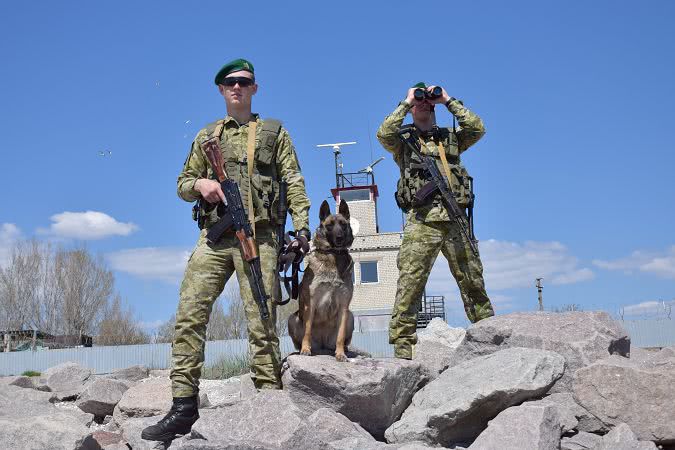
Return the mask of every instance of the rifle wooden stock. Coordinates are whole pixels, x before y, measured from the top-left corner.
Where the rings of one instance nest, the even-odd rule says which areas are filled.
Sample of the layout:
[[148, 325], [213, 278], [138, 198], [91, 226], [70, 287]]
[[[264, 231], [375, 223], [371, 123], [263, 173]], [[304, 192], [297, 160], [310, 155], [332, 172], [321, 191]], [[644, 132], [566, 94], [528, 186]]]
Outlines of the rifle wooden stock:
[[218, 138], [212, 137], [201, 144], [202, 148], [206, 154], [210, 164], [216, 175], [218, 179], [221, 183], [228, 178], [223, 169], [224, 165], [224, 161], [223, 161], [219, 146]]

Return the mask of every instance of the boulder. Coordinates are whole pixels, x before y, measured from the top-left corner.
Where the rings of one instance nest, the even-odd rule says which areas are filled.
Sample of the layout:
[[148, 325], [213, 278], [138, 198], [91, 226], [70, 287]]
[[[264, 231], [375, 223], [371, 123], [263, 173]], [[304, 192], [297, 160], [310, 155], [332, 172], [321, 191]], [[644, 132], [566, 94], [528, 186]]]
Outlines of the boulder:
[[332, 356], [310, 356], [292, 355], [287, 358], [287, 367], [282, 376], [284, 389], [297, 406], [307, 415], [325, 406], [344, 415], [354, 422], [358, 423], [376, 438], [382, 438], [386, 428], [394, 422], [408, 405], [414, 393], [427, 382], [428, 378], [418, 362], [396, 359], [352, 359], [347, 362], [338, 362]]
[[521, 450], [550, 450], [559, 448], [563, 428], [557, 407], [553, 405], [537, 404], [527, 404], [506, 409], [489, 422], [488, 427], [478, 437], [468, 449], [473, 450], [516, 449]]
[[400, 420], [387, 429], [385, 435], [387, 442], [394, 443], [407, 442], [419, 440], [434, 445], [448, 445], [473, 441], [486, 427], [488, 421], [507, 408], [521, 403], [526, 400], [541, 397], [562, 375], [565, 369], [564, 357], [550, 351], [521, 348], [508, 348], [501, 351], [473, 359], [446, 370], [414, 396], [411, 404], [405, 411]]
[[35, 387], [34, 381], [32, 377], [22, 376], [17, 376], [7, 383], [10, 385], [19, 387], [24, 388], [34, 389]]
[[112, 415], [115, 407], [122, 397], [124, 393], [129, 389], [125, 382], [116, 379], [104, 378], [100, 378], [89, 384], [77, 400], [76, 405], [83, 411], [101, 417], [108, 415]]
[[580, 368], [613, 354], [627, 356], [630, 350], [630, 338], [624, 329], [605, 312], [570, 312], [562, 313], [540, 312], [515, 313], [491, 317], [470, 326], [464, 340], [455, 351], [450, 365], [456, 365], [466, 360], [492, 353], [505, 348], [520, 347], [549, 350], [561, 354], [567, 361], [567, 371], [551, 390], [551, 393], [562, 392], [571, 392], [571, 382], [573, 373]]
[[202, 408], [211, 407], [212, 408], [231, 405], [241, 400], [241, 382], [238, 376], [223, 380], [200, 380], [200, 394], [206, 397], [199, 406]]
[[589, 450], [593, 449], [602, 442], [602, 436], [582, 431], [571, 437], [563, 437], [561, 440], [560, 450]]
[[666, 444], [675, 443], [675, 416], [673, 412], [675, 401], [675, 358], [667, 358], [656, 364], [650, 361], [644, 362], [616, 356], [612, 356], [577, 371], [574, 377], [574, 397], [578, 403], [611, 428], [625, 422], [639, 439], [653, 441]]
[[413, 360], [420, 363], [427, 370], [430, 377], [434, 378], [449, 366], [454, 352], [464, 338], [467, 331], [463, 328], [452, 328], [440, 318], [434, 318], [425, 328], [417, 333], [418, 342], [415, 346]]
[[83, 444], [85, 437], [89, 434], [89, 430], [83, 422], [82, 412], [76, 412], [58, 407], [50, 402], [53, 398], [53, 394], [11, 386], [0, 385], [0, 449], [84, 449]]
[[639, 441], [628, 425], [624, 423], [621, 423], [615, 428], [603, 437], [600, 443], [593, 448], [593, 450], [657, 450], [656, 446], [653, 442], [647, 441]]
[[250, 373], [246, 373], [239, 376], [240, 384], [240, 399], [243, 400], [249, 399], [256, 395], [258, 391], [254, 384]]
[[604, 434], [610, 429], [589, 412], [578, 404], [571, 393], [558, 393], [549, 395], [538, 401], [525, 403], [528, 404], [532, 403], [551, 404], [556, 405], [559, 409], [563, 423], [565, 432], [575, 429], [581, 431]]
[[87, 382], [92, 375], [91, 369], [85, 368], [74, 362], [67, 362], [47, 369], [41, 376], [49, 390], [57, 394], [58, 400], [73, 400], [85, 390]]
[[146, 366], [140, 365], [135, 365], [130, 367], [121, 369], [114, 369], [111, 373], [106, 375], [106, 378], [130, 382], [136, 382], [149, 377], [149, 370]]
[[[328, 448], [328, 444], [320, 439], [317, 432], [305, 422], [305, 416], [294, 404], [285, 392], [274, 390], [263, 390], [254, 397], [227, 407], [200, 411], [200, 418], [193, 427], [191, 434], [172, 443], [171, 448], [199, 448], [204, 444], [211, 446], [202, 448], [263, 449], [285, 450], [290, 449], [315, 449]], [[156, 423], [158, 417], [153, 420], [129, 420], [122, 425], [124, 436], [134, 449], [153, 448], [147, 446], [147, 441], [140, 440], [140, 431], [146, 426]]]

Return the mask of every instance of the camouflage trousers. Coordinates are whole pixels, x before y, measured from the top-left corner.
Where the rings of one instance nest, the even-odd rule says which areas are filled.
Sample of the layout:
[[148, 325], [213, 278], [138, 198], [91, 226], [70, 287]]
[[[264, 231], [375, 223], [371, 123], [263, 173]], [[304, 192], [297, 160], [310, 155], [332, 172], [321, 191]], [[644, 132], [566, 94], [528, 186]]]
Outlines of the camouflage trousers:
[[409, 219], [405, 227], [403, 240], [397, 259], [399, 274], [396, 297], [389, 326], [389, 343], [394, 345], [395, 357], [412, 359], [412, 346], [417, 343], [416, 327], [418, 310], [420, 309], [423, 292], [433, 265], [439, 253], [442, 252], [458, 285], [467, 317], [472, 323], [495, 314], [485, 289], [482, 264], [479, 256], [475, 256], [455, 222], [423, 222], [409, 214]]
[[[206, 242], [206, 231], [202, 230], [196, 246], [188, 262], [180, 291], [180, 300], [176, 316], [175, 336], [172, 347], [172, 365], [171, 376], [173, 397], [188, 397], [196, 395], [203, 366], [207, 324], [214, 303], [232, 274], [236, 273], [247, 320], [249, 349], [253, 382], [257, 388], [280, 388], [280, 360], [279, 341], [275, 329], [276, 309], [271, 299], [267, 302], [271, 317], [266, 321], [261, 320], [258, 304], [254, 301], [251, 280], [251, 271], [242, 256], [238, 240], [233, 233], [227, 233], [215, 246]], [[280, 295], [280, 287], [276, 270], [277, 246], [271, 227], [256, 226], [256, 233], [265, 290], [271, 298]]]

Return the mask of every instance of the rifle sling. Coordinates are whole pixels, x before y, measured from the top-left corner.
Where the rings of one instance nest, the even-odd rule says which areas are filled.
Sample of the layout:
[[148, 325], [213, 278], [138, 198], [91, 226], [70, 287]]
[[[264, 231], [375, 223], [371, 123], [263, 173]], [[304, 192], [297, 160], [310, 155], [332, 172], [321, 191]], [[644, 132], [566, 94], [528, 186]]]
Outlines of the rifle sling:
[[[445, 174], [448, 180], [449, 185], [450, 187], [452, 182], [451, 173], [447, 159], [442, 142], [439, 141], [438, 144], [440, 157]], [[424, 142], [420, 137], [420, 142], [423, 147], [426, 146]]]
[[247, 147], [247, 160], [249, 184], [248, 212], [249, 220], [252, 229], [253, 237], [255, 237], [255, 221], [253, 199], [253, 193], [252, 182], [254, 159], [257, 122], [255, 121], [250, 121], [249, 125]]

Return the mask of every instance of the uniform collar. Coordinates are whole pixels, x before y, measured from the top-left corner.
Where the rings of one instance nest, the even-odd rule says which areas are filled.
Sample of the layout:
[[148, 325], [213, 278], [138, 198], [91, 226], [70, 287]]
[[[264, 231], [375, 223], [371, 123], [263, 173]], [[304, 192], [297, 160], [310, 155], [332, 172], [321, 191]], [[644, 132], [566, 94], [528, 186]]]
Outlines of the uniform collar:
[[[234, 126], [238, 128], [242, 126], [248, 125], [248, 122], [243, 124], [239, 124], [234, 118], [228, 115], [224, 119], [224, 124], [227, 126]], [[254, 119], [257, 123], [259, 120], [259, 114], [257, 113], [252, 113], [252, 119]]]

